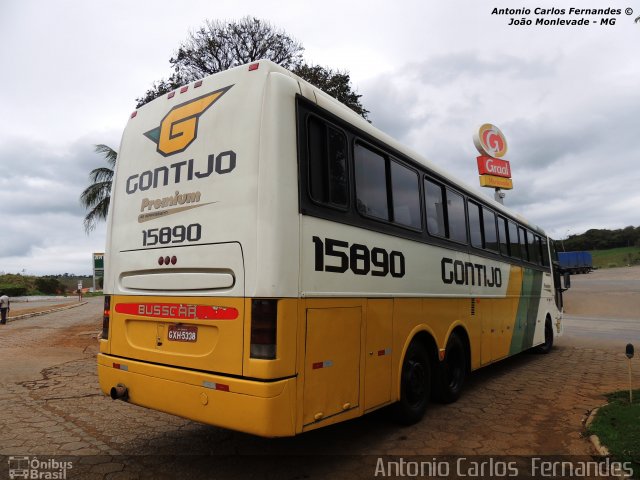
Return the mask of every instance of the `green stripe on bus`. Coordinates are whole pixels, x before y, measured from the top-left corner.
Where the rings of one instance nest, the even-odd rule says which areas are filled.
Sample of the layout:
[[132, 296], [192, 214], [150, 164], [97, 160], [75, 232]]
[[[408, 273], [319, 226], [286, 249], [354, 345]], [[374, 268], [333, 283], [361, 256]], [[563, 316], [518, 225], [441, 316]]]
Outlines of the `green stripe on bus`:
[[533, 345], [533, 340], [540, 301], [543, 273], [540, 271], [529, 269], [524, 269], [521, 294], [519, 301], [509, 355], [518, 353], [529, 348]]

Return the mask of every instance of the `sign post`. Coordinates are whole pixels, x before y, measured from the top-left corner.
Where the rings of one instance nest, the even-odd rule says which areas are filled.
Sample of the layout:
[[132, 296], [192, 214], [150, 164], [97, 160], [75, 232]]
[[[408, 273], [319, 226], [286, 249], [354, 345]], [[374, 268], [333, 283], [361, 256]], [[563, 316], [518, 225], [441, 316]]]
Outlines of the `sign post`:
[[631, 361], [632, 357], [633, 359], [634, 353], [634, 347], [633, 345], [629, 343], [626, 347], [626, 351], [625, 353], [628, 359], [629, 382], [629, 394], [630, 404], [632, 404], [632, 384]]
[[478, 171], [480, 175], [480, 182], [481, 186], [495, 188], [495, 200], [502, 204], [505, 194], [502, 189], [509, 190], [513, 188], [513, 184], [511, 178], [511, 170], [509, 161], [501, 158], [506, 154], [507, 148], [506, 140], [499, 128], [491, 124], [483, 124], [473, 136], [474, 143], [481, 156], [477, 157]]

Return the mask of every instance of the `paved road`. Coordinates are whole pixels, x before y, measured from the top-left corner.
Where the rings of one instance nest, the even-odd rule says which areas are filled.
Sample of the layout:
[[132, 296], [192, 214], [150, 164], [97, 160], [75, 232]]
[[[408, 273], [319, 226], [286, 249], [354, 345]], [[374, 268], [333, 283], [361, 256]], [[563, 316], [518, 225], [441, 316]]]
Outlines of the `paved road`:
[[12, 310], [21, 310], [49, 306], [53, 306], [71, 303], [77, 300], [77, 296], [63, 296], [51, 297], [44, 296], [40, 297], [19, 297], [11, 300]]
[[568, 340], [574, 340], [578, 338], [592, 341], [596, 341], [601, 345], [613, 346], [617, 345], [623, 348], [628, 343], [633, 343], [640, 348], [640, 319], [625, 319], [606, 317], [596, 317], [565, 315], [563, 320], [564, 324], [564, 336]]
[[[90, 299], [86, 306], [11, 323], [0, 329], [0, 429], [0, 455], [73, 455], [74, 473], [85, 478], [176, 478], [183, 475], [219, 478], [369, 478], [373, 476], [376, 455], [483, 455], [496, 454], [593, 455], [591, 444], [583, 437], [583, 419], [590, 410], [604, 403], [604, 393], [624, 387], [627, 373], [624, 354], [614, 344], [586, 344], [581, 338], [589, 321], [594, 323], [592, 331], [601, 331], [597, 320], [569, 319], [566, 335], [549, 355], [522, 354], [472, 374], [462, 398], [453, 405], [434, 405], [420, 424], [402, 428], [390, 422], [384, 411], [292, 438], [265, 439], [211, 427], [106, 398], [98, 390], [95, 362], [96, 336], [101, 324], [101, 299]], [[276, 455], [295, 455], [296, 461], [284, 460]], [[616, 330], [634, 324], [616, 323]], [[177, 454], [204, 456], [170, 458]]]
[[623, 268], [598, 270], [586, 275], [572, 275], [572, 287], [566, 294], [564, 323], [565, 327], [565, 334], [562, 340], [565, 344], [587, 347], [607, 347], [623, 352], [627, 343], [632, 343], [640, 349], [640, 267], [627, 267]]

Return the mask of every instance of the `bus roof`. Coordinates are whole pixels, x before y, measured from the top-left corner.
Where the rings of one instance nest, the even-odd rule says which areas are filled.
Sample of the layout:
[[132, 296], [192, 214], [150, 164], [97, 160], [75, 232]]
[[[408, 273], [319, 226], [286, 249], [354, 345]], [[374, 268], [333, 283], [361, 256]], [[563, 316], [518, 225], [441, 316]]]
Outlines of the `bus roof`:
[[[212, 75], [223, 75], [232, 77], [247, 69], [259, 69], [264, 73], [277, 72], [288, 76], [296, 80], [299, 84], [302, 95], [326, 110], [390, 147], [414, 163], [425, 168], [450, 183], [459, 190], [485, 204], [497, 211], [518, 221], [546, 236], [545, 230], [530, 222], [524, 217], [487, 196], [482, 194], [475, 188], [470, 186], [425, 157], [374, 126], [351, 109], [309, 82], [270, 60], [262, 59], [245, 65], [241, 65]], [[144, 108], [147, 104], [139, 108]]]

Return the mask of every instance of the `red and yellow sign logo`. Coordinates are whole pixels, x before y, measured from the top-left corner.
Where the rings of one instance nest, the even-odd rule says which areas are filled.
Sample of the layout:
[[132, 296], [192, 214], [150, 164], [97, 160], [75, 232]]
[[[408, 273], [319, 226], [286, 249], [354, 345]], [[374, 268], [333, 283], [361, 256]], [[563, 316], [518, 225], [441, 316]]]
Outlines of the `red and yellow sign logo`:
[[483, 124], [474, 136], [474, 143], [479, 152], [483, 155], [496, 158], [503, 157], [507, 151], [507, 143], [505, 138], [499, 128], [491, 124]]
[[506, 189], [513, 189], [513, 183], [511, 179], [498, 176], [490, 175], [480, 175], [480, 185], [484, 187], [488, 187]]
[[144, 133], [145, 136], [157, 144], [157, 152], [166, 157], [186, 150], [197, 137], [198, 124], [200, 116], [233, 86], [228, 86], [173, 107], [161, 121], [160, 126]]
[[511, 170], [509, 161], [485, 156], [478, 156], [477, 159], [478, 171], [480, 175], [492, 175], [507, 178], [511, 178]]
[[499, 128], [491, 124], [483, 124], [474, 135], [473, 139], [476, 147], [481, 154], [477, 159], [478, 171], [480, 175], [480, 185], [486, 187], [492, 187], [498, 189], [512, 189], [511, 170], [509, 161], [496, 157], [502, 157], [506, 154], [507, 148], [507, 143], [505, 138]]

